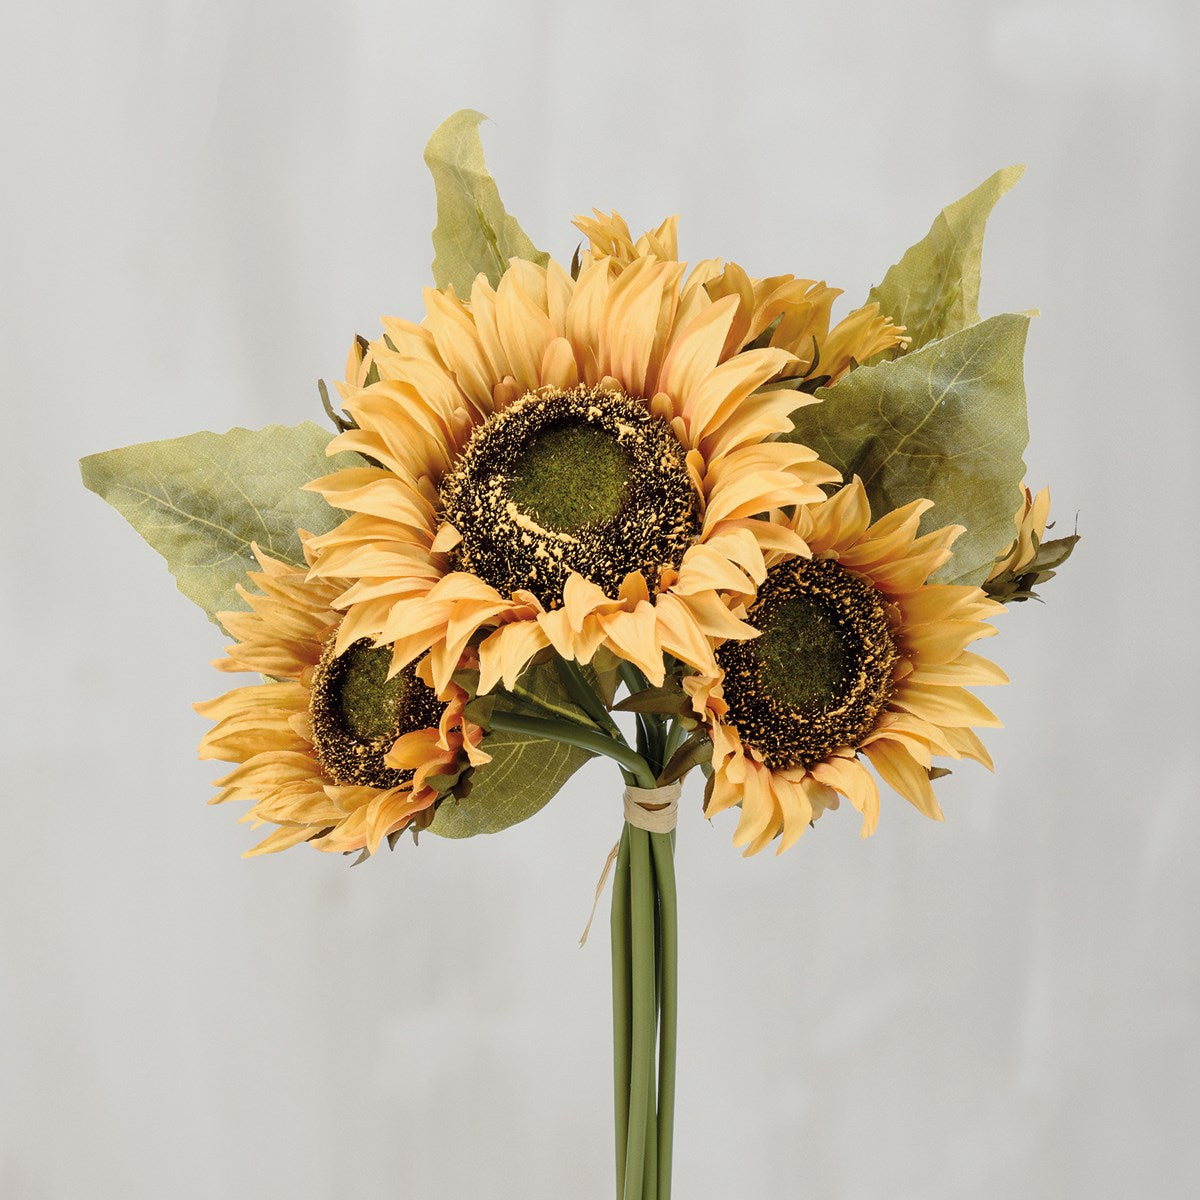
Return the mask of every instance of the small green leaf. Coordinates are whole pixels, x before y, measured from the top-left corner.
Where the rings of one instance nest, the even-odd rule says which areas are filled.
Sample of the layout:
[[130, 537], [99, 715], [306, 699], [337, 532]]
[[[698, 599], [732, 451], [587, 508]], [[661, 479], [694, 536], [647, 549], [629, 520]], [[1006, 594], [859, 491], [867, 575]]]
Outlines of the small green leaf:
[[469, 793], [462, 799], [448, 797], [440, 803], [429, 832], [448, 838], [457, 839], [501, 831], [533, 816], [548, 803], [568, 779], [590, 756], [583, 750], [551, 741], [505, 732], [497, 732], [484, 738], [483, 747], [492, 757], [492, 761], [471, 771]]
[[425, 776], [425, 785], [441, 795], [450, 792], [457, 784], [462, 773], [461, 771], [450, 773]]
[[258, 431], [236, 428], [224, 434], [201, 432], [175, 439], [139, 444], [89, 456], [80, 461], [84, 485], [115, 507], [166, 561], [182, 593], [201, 607], [215, 622], [215, 612], [245, 608], [235, 588], [256, 565], [250, 551], [251, 541], [273, 557], [303, 568], [305, 563], [297, 530], [323, 533], [338, 523], [342, 516], [318, 495], [300, 489], [312, 479], [360, 461], [354, 454], [327, 458], [324, 451], [332, 435], [312, 422], [293, 427], [274, 425]]
[[460, 110], [443, 122], [429, 139], [424, 156], [434, 180], [437, 196], [437, 224], [433, 232], [434, 249], [433, 274], [438, 288], [453, 285], [459, 296], [468, 298], [474, 278], [482, 271], [495, 288], [513, 256], [546, 265], [550, 256], [538, 250], [503, 206], [495, 182], [486, 169], [478, 127], [485, 115], [472, 110]]
[[911, 342], [908, 353], [980, 322], [978, 307], [982, 248], [986, 221], [999, 198], [1023, 176], [1024, 166], [1012, 166], [996, 172], [972, 192], [944, 209], [934, 221], [929, 233], [888, 270], [881, 284], [872, 289], [867, 300], [879, 302], [882, 312], [899, 325], [904, 325]]
[[1063, 538], [1055, 539], [1041, 543], [1034, 561], [1032, 565], [1033, 569], [1040, 571], [1057, 568], [1067, 561], [1080, 539], [1080, 535], [1074, 534]]
[[923, 530], [959, 523], [967, 528], [956, 543], [954, 557], [934, 577], [941, 582], [981, 584], [1012, 539], [1012, 521], [1025, 471], [1022, 456], [1028, 440], [1023, 354], [1029, 318], [1022, 314], [1002, 314], [892, 361], [858, 367], [834, 387], [816, 393], [823, 402], [796, 410], [791, 438], [811, 447], [846, 476], [861, 476], [875, 519], [917, 498], [933, 500], [934, 508], [923, 518]]
[[[487, 734], [482, 744], [493, 760], [466, 773], [462, 797], [447, 796], [439, 805], [429, 832], [448, 838], [461, 838], [500, 831], [531, 817], [547, 804], [579, 766], [591, 756], [586, 751], [555, 741], [502, 731]], [[498, 691], [470, 700], [465, 714], [486, 727], [495, 711], [531, 713], [543, 718], [554, 714], [592, 728], [585, 715], [574, 705], [551, 663], [528, 668], [522, 674], [513, 693]]]
[[611, 708], [617, 689], [621, 683], [620, 670], [621, 660], [605, 647], [601, 645], [593, 658], [589, 669], [594, 671], [597, 691], [607, 708]]
[[497, 697], [493, 694], [477, 696], [468, 701], [463, 710], [464, 715], [467, 719], [485, 729], [489, 728]]
[[640, 690], [612, 706], [614, 711], [676, 715], [687, 705], [687, 698], [678, 683], [674, 680], [675, 686], [652, 687]]
[[706, 731], [702, 730], [693, 734], [680, 745], [658, 778], [658, 786], [665, 786], [682, 778], [693, 768], [711, 762], [713, 747]]
[[501, 709], [530, 715], [562, 719], [590, 727], [595, 725], [588, 714], [578, 705], [565, 688], [555, 672], [547, 664], [526, 670], [516, 682], [515, 687], [510, 691], [501, 688], [498, 693]]
[[1042, 542], [1038, 545], [1033, 560], [1017, 571], [1008, 570], [983, 584], [984, 592], [1003, 603], [1009, 603], [1041, 598], [1037, 589], [1056, 576], [1056, 570], [1067, 561], [1080, 539], [1080, 535], [1074, 534], [1063, 538]]

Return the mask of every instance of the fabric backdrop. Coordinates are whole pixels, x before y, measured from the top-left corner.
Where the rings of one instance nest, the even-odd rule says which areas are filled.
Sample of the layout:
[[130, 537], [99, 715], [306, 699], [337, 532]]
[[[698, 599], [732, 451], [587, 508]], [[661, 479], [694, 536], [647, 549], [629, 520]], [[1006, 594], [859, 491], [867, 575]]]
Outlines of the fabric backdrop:
[[1030, 169], [993, 215], [985, 258], [983, 311], [1041, 309], [1029, 336], [1030, 484], [1051, 483], [1060, 533], [1078, 524], [1085, 540], [1042, 604], [1016, 605], [987, 649], [1014, 679], [990, 696], [1007, 727], [988, 736], [997, 774], [966, 764], [938, 786], [948, 820], [935, 825], [889, 794], [877, 837], [860, 842], [854, 813], [833, 813], [786, 856], [742, 860], [730, 844], [732, 816], [704, 823], [695, 779], [685, 793], [678, 845], [682, 948], [677, 1193], [681, 1200], [757, 1197], [1181, 1200], [1200, 1194], [1197, 1011], [1196, 598], [1195, 198], [1200, 21], [1187, 1], [965, 4], [462, 3], [114, 2], [7, 6], [0, 237], [3, 370], [4, 831], [0, 884], [0, 1195], [7, 1200], [371, 1200], [404, 1197], [607, 1197], [611, 1154], [609, 967], [605, 930], [577, 949], [596, 878], [621, 821], [615, 771], [593, 762], [528, 825], [461, 845], [429, 838], [359, 867], [303, 850], [243, 862], [253, 836], [231, 810], [205, 807], [217, 769], [194, 758], [204, 723], [189, 706], [229, 685], [207, 665], [225, 642], [127, 525], [78, 482], [80, 454], [203, 429], [320, 419], [314, 380], [338, 376], [353, 332], [373, 333], [381, 313], [415, 317], [429, 273], [434, 200], [420, 152], [433, 127], [459, 106], [483, 110], [486, 153], [506, 202], [538, 244], [569, 260], [574, 212], [616, 207], [639, 228], [680, 212], [683, 254], [827, 279], [857, 302], [944, 205], [1012, 161]]

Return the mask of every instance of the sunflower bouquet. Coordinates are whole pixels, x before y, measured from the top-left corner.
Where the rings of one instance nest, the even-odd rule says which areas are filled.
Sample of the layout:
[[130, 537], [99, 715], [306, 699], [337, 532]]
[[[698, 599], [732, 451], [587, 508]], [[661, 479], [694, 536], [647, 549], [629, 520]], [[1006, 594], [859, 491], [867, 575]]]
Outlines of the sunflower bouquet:
[[368, 859], [409, 833], [461, 838], [500, 831], [535, 815], [590, 756], [611, 758], [622, 775], [624, 828], [610, 858], [617, 1198], [670, 1197], [677, 1013], [674, 836], [682, 780], [695, 769], [704, 776], [703, 816], [738, 810], [731, 840], [747, 854], [789, 848], [845, 797], [870, 835], [880, 821], [880, 781], [931, 819], [943, 818], [932, 784], [955, 760], [993, 765], [977, 731], [999, 723], [969, 688], [1007, 682], [1002, 670], [972, 650], [1006, 602], [1028, 600], [1070, 554], [1077, 536], [1047, 539], [1050, 494], [1025, 489], [1022, 456], [1028, 438], [1022, 360], [1030, 313], [979, 318], [978, 293], [984, 222], [1021, 169], [1003, 169], [944, 211], [857, 308], [834, 323], [835, 288], [789, 274], [754, 279], [732, 261], [680, 262], [675, 217], [636, 238], [617, 213], [577, 218], [581, 240], [568, 267], [538, 250], [505, 209], [484, 164], [476, 112], [449, 117], [425, 151], [438, 193], [433, 276], [417, 319], [385, 318], [377, 338], [355, 337], [335, 404], [323, 382], [318, 391], [333, 432], [314, 424], [199, 434], [97, 454], [83, 460], [84, 483], [118, 509], [166, 560], [181, 589], [234, 639], [216, 668], [258, 677], [196, 707], [211, 722], [199, 754], [231, 764], [213, 802], [246, 801], [245, 822], [270, 828], [251, 856], [300, 845]]

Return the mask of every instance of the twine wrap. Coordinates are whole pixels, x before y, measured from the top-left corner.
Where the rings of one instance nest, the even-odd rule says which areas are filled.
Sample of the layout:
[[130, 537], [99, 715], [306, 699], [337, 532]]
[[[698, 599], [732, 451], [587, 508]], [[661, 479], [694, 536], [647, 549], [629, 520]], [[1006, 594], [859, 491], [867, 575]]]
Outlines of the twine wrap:
[[[625, 788], [623, 803], [625, 821], [634, 827], [653, 833], [669, 833], [677, 827], [678, 803], [682, 785], [680, 780], [661, 787], [646, 789], [630, 785]], [[580, 947], [586, 944], [602, 893], [619, 851], [619, 840], [612, 848], [604, 865], [596, 887], [592, 911], [579, 942]]]
[[652, 833], [668, 833], [676, 828], [678, 813], [678, 803], [682, 785], [679, 780], [665, 786], [649, 789], [627, 786], [624, 793], [624, 817], [629, 824]]

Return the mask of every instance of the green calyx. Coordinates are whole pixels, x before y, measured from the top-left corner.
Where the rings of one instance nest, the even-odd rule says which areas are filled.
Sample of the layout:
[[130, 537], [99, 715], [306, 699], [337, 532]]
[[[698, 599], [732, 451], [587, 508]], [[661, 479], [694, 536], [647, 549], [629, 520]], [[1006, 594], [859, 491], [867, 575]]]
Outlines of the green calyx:
[[1048, 541], [1035, 541], [1035, 552], [1033, 558], [1018, 569], [1010, 569], [995, 577], [987, 579], [981, 586], [987, 595], [1005, 604], [1041, 598], [1036, 589], [1054, 577], [1057, 569], [1070, 557], [1081, 536], [1077, 533], [1065, 537]]
[[716, 657], [725, 672], [724, 693], [729, 709], [727, 720], [737, 728], [742, 741], [758, 750], [770, 768], [809, 767], [840, 748], [854, 747], [872, 730], [891, 695], [893, 670], [899, 655], [885, 597], [866, 580], [831, 560], [793, 559], [772, 569], [746, 619], [761, 632], [757, 639], [724, 643]]
[[328, 641], [312, 679], [310, 705], [314, 748], [321, 763], [335, 784], [369, 786], [384, 789], [399, 786], [411, 778], [412, 773], [389, 767], [383, 759], [398, 738], [406, 732], [437, 726], [444, 708], [432, 690], [414, 673], [412, 664], [390, 678], [391, 648], [375, 648], [368, 639], [357, 640], [340, 655], [334, 655], [335, 637]]

